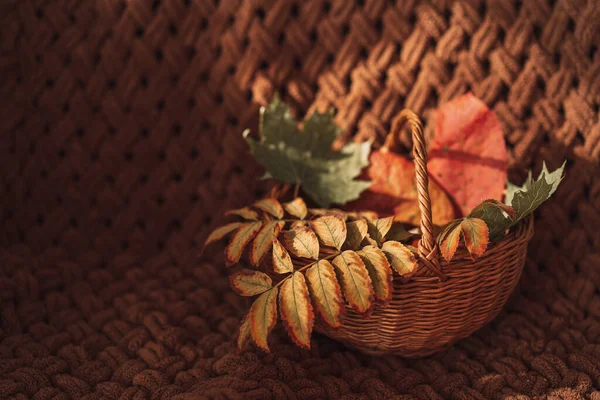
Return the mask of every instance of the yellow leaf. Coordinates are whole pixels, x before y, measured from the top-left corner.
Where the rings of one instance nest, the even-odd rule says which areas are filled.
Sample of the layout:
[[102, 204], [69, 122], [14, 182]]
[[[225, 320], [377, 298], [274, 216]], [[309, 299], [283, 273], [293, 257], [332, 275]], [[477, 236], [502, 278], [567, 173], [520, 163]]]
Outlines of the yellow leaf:
[[399, 275], [404, 276], [408, 275], [414, 271], [415, 271], [418, 265], [417, 261], [413, 253], [405, 246], [402, 243], [394, 241], [388, 241], [383, 244], [382, 249], [383, 252], [389, 260], [392, 267]]
[[257, 220], [259, 217], [258, 213], [254, 210], [248, 207], [244, 207], [239, 209], [234, 210], [230, 210], [226, 212], [225, 213], [226, 216], [232, 215], [236, 215], [241, 217], [247, 220]]
[[206, 240], [203, 247], [202, 252], [205, 247], [223, 238], [233, 231], [240, 227], [243, 224], [240, 222], [233, 222], [217, 228], [212, 232]]
[[347, 236], [346, 240], [345, 245], [348, 249], [355, 249], [359, 248], [361, 243], [367, 234], [368, 228], [367, 222], [363, 218], [355, 221], [349, 222], [346, 224], [347, 228]]
[[284, 232], [283, 241], [284, 247], [299, 257], [318, 259], [319, 253], [319, 243], [316, 235], [314, 231], [308, 227], [303, 227], [297, 228]]
[[230, 282], [233, 289], [242, 296], [252, 296], [260, 294], [268, 290], [272, 287], [272, 281], [270, 277], [263, 272], [245, 269], [230, 276]]
[[346, 239], [347, 231], [346, 225], [343, 219], [333, 215], [323, 216], [311, 221], [311, 225], [318, 237], [325, 246], [335, 247], [336, 249], [340, 250], [343, 244]]
[[225, 257], [227, 265], [232, 265], [238, 262], [246, 246], [258, 232], [262, 226], [262, 222], [258, 221], [259, 222], [253, 222], [243, 223], [238, 230], [225, 250]]
[[238, 351], [242, 351], [246, 345], [250, 336], [250, 320], [248, 315], [247, 314], [244, 318], [242, 323], [239, 329], [239, 332], [237, 341]]
[[281, 274], [292, 272], [294, 268], [293, 263], [289, 254], [283, 246], [278, 239], [273, 239], [273, 267], [275, 272]]
[[456, 220], [449, 224], [442, 232], [439, 236], [440, 250], [442, 255], [446, 261], [450, 262], [454, 255], [458, 247], [462, 230], [461, 227], [461, 220]]
[[284, 209], [291, 215], [302, 220], [306, 217], [308, 211], [305, 203], [303, 199], [298, 197], [293, 200], [289, 202], [283, 204]]
[[374, 246], [366, 246], [357, 252], [363, 261], [369, 273], [373, 285], [375, 298], [377, 302], [385, 306], [389, 303], [392, 295], [392, 273], [389, 262], [384, 253], [378, 248]]
[[476, 218], [465, 218], [460, 225], [463, 232], [466, 247], [473, 258], [480, 257], [486, 250], [489, 240], [489, 230], [487, 224], [482, 219]]
[[275, 199], [271, 198], [267, 198], [258, 201], [254, 203], [254, 207], [259, 209], [272, 215], [278, 219], [282, 219], [284, 215], [284, 211], [280, 203]]
[[278, 289], [276, 286], [264, 293], [257, 298], [252, 305], [249, 312], [251, 335], [254, 341], [259, 347], [268, 352], [269, 350], [267, 340], [269, 334], [277, 322], [277, 300]]
[[263, 226], [254, 239], [250, 254], [250, 261], [253, 266], [258, 266], [264, 256], [272, 246], [273, 240], [277, 236], [284, 225], [284, 221], [267, 221]]
[[337, 328], [341, 326], [341, 317], [345, 311], [340, 285], [337, 280], [333, 267], [329, 261], [325, 260], [320, 260], [306, 271], [306, 277], [310, 288], [310, 292], [317, 312], [330, 327]]
[[349, 305], [358, 313], [365, 314], [369, 312], [372, 306], [373, 292], [372, 283], [365, 265], [361, 258], [354, 251], [348, 250], [340, 254], [333, 260], [333, 264], [338, 271], [342, 286], [344, 295]]
[[295, 272], [291, 277], [287, 279], [282, 283], [279, 295], [279, 301], [280, 315], [289, 336], [296, 344], [303, 348], [310, 349], [310, 339], [314, 322], [314, 315], [311, 303], [309, 297], [308, 288], [303, 274], [299, 272]]
[[372, 239], [376, 241], [380, 245], [393, 224], [394, 216], [391, 217], [381, 218], [374, 221], [368, 221], [368, 232]]

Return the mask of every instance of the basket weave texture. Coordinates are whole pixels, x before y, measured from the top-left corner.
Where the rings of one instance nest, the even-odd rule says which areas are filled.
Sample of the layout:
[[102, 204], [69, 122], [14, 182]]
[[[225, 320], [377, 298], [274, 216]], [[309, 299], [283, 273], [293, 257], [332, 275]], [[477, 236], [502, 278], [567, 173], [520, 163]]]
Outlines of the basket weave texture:
[[[600, 377], [600, 166], [600, 51], [599, 10], [596, 0], [516, 1], [342, 1], [184, 0], [130, 1], [5, 0], [0, 4], [0, 398], [177, 398], [234, 399], [401, 398], [599, 398]], [[240, 131], [257, 126], [258, 107], [278, 91], [300, 116], [313, 109], [334, 106], [345, 134], [382, 141], [396, 112], [406, 107], [427, 118], [436, 106], [471, 89], [497, 113], [507, 137], [511, 181], [523, 181], [526, 168], [539, 168], [545, 159], [552, 170], [568, 159], [567, 179], [536, 215], [536, 232], [530, 243], [520, 284], [505, 310], [490, 325], [438, 355], [419, 360], [364, 356], [318, 334], [309, 353], [296, 348], [279, 328], [271, 336], [272, 355], [250, 350], [238, 355], [234, 349], [237, 326], [248, 305], [230, 290], [219, 250], [200, 263], [196, 256], [204, 238], [220, 221], [220, 213], [262, 196], [266, 188], [254, 178], [262, 172], [249, 157]], [[399, 140], [407, 153], [412, 146], [409, 134]]]

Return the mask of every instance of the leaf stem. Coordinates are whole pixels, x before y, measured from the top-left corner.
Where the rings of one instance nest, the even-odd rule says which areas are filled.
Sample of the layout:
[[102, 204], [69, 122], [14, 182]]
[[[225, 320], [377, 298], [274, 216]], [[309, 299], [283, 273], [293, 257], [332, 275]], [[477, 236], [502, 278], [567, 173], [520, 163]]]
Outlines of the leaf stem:
[[301, 185], [301, 181], [299, 179], [296, 183], [294, 190], [294, 198], [297, 198], [299, 194], [299, 190]]

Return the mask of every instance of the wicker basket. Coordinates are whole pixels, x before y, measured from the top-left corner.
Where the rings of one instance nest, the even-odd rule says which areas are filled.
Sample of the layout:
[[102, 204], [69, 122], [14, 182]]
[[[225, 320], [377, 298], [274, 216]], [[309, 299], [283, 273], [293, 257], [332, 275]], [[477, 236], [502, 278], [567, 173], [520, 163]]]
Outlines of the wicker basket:
[[417, 115], [404, 109], [395, 120], [388, 140], [394, 140], [403, 122], [408, 121], [412, 129], [414, 157], [421, 222], [422, 237], [419, 243], [419, 266], [415, 275], [408, 282], [395, 275], [393, 297], [387, 308], [377, 308], [370, 318], [365, 319], [354, 312], [349, 306], [346, 310], [346, 318], [341, 328], [333, 329], [323, 324], [317, 324], [316, 330], [365, 353], [376, 355], [391, 354], [407, 357], [420, 357], [429, 355], [444, 349], [455, 342], [468, 336], [494, 318], [502, 308], [519, 280], [525, 261], [528, 242], [533, 234], [533, 218], [526, 218], [501, 241], [488, 248], [482, 257], [473, 261], [464, 249], [459, 250], [452, 262], [447, 262], [441, 258], [437, 244], [433, 237], [430, 196], [428, 192], [427, 155], [422, 127]]

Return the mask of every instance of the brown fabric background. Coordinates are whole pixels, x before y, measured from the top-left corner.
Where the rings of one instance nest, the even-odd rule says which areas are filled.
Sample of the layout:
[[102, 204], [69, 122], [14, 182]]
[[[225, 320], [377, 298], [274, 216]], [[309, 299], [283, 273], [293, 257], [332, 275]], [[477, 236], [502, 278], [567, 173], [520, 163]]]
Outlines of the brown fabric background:
[[[256, 399], [271, 398], [422, 399], [521, 398], [550, 395], [554, 398], [600, 398], [600, 170], [600, 11], [595, 0], [389, 2], [382, 0], [347, 1], [135, 0], [3, 0], [0, 5], [0, 146], [1, 266], [0, 397], [47, 399], [87, 398], [128, 399]], [[239, 355], [233, 350], [237, 326], [247, 304], [230, 291], [218, 250], [198, 261], [199, 246], [224, 209], [251, 201], [266, 190], [255, 181], [260, 169], [249, 158], [240, 132], [247, 127], [256, 129], [258, 107], [278, 91], [300, 116], [313, 108], [334, 106], [347, 135], [383, 139], [396, 112], [407, 106], [427, 117], [435, 106], [470, 89], [492, 107], [502, 121], [509, 148], [512, 180], [523, 180], [526, 168], [539, 169], [543, 159], [553, 168], [568, 159], [568, 177], [555, 197], [538, 212], [536, 231], [521, 284], [505, 311], [492, 324], [442, 354], [417, 361], [363, 356], [317, 334], [310, 352], [297, 349], [279, 329], [272, 336], [271, 356], [251, 349]]]

